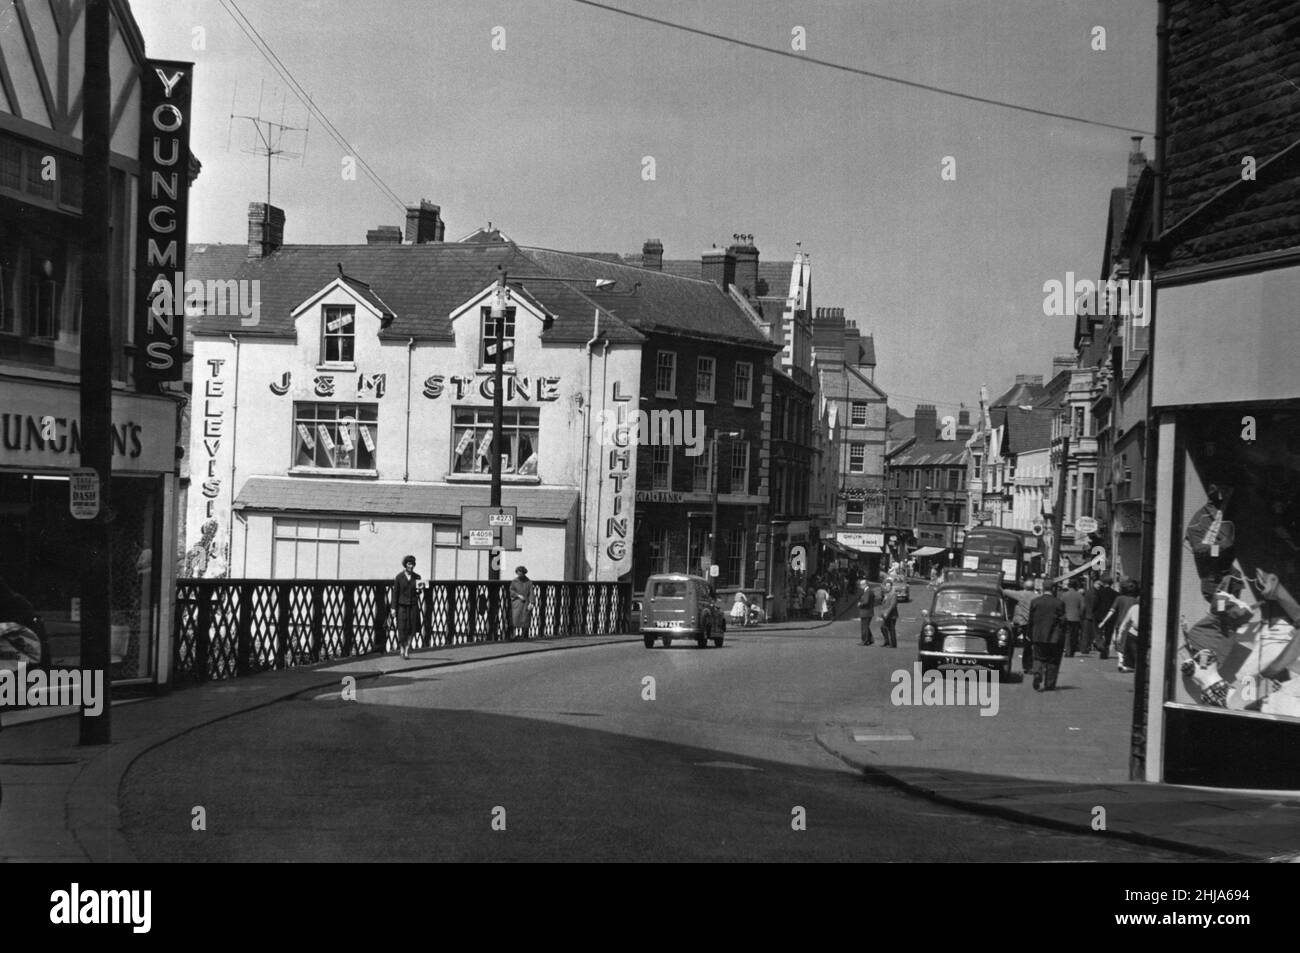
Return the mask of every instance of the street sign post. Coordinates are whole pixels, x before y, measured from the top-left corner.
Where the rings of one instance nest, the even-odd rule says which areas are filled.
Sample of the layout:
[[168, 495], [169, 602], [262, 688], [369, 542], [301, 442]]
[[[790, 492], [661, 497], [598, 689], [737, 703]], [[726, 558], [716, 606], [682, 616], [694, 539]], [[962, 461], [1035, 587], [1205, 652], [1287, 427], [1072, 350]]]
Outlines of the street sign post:
[[517, 506], [462, 506], [461, 523], [461, 549], [476, 550], [518, 550], [517, 537]]

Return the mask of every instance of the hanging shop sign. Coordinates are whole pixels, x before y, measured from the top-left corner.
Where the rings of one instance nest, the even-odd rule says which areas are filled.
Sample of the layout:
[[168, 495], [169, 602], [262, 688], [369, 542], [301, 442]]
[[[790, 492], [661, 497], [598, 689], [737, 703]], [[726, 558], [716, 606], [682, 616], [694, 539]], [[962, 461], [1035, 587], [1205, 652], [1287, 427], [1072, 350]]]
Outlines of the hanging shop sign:
[[184, 289], [172, 287], [172, 283], [185, 269], [190, 157], [189, 140], [193, 64], [149, 59], [140, 74], [142, 117], [139, 147], [140, 197], [138, 205], [136, 265], [138, 283], [136, 325], [137, 360], [136, 377], [143, 389], [157, 382], [182, 380], [183, 360]]

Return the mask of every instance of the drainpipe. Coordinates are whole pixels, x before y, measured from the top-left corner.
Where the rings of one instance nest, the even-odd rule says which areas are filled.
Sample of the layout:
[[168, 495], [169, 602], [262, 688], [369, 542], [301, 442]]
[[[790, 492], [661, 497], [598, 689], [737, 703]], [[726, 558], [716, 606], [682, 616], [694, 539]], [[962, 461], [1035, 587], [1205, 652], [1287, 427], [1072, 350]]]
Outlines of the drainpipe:
[[[589, 493], [591, 462], [590, 448], [592, 437], [592, 415], [594, 360], [594, 347], [601, 339], [599, 335], [599, 307], [594, 309], [593, 324], [593, 335], [585, 344], [588, 356], [587, 388], [584, 406], [584, 419], [583, 489], [582, 493], [584, 517], [582, 530], [585, 544], [585, 536], [592, 523], [591, 504]], [[595, 555], [592, 571], [592, 582], [598, 578], [599, 547], [598, 539], [592, 549]], [[604, 376], [607, 377], [607, 348], [606, 346]], [[603, 378], [602, 385], [604, 390], [607, 382]], [[598, 510], [595, 518], [598, 520]]]
[[231, 457], [229, 491], [229, 512], [227, 532], [227, 573], [229, 577], [233, 570], [230, 550], [233, 548], [233, 533], [234, 511], [233, 504], [236, 469], [237, 433], [237, 418], [239, 402], [238, 393], [240, 344], [234, 333], [229, 333], [228, 337], [235, 347], [233, 392], [233, 401], [231, 413], [231, 426], [226, 437], [231, 442]]
[[414, 345], [414, 336], [408, 340], [408, 366], [407, 370], [405, 438], [404, 451], [404, 469], [403, 482], [409, 482], [410, 431], [411, 410], [412, 366], [412, 360]]

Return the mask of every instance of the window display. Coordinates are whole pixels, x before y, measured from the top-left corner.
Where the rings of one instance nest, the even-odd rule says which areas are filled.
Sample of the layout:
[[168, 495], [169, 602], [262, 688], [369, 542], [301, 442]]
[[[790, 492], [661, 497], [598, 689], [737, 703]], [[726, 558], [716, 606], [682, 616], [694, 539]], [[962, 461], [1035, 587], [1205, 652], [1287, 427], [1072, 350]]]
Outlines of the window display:
[[1175, 596], [1179, 612], [1172, 701], [1231, 711], [1300, 718], [1300, 521], [1300, 409], [1244, 408], [1200, 412], [1184, 418], [1185, 466], [1181, 528], [1181, 584]]
[[[457, 407], [454, 411], [453, 428], [452, 473], [489, 473], [491, 469], [492, 408]], [[502, 474], [524, 476], [538, 476], [538, 450], [539, 411], [534, 409], [504, 409], [503, 414]]]

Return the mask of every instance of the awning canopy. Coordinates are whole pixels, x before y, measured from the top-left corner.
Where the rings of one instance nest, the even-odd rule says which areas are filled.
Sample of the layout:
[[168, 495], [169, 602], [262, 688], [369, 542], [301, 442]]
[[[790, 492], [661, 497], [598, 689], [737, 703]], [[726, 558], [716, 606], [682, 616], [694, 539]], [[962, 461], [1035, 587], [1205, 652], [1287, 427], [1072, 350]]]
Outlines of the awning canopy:
[[914, 557], [921, 557], [932, 556], [945, 551], [945, 549], [940, 547], [924, 546], [911, 552], [910, 555]]

